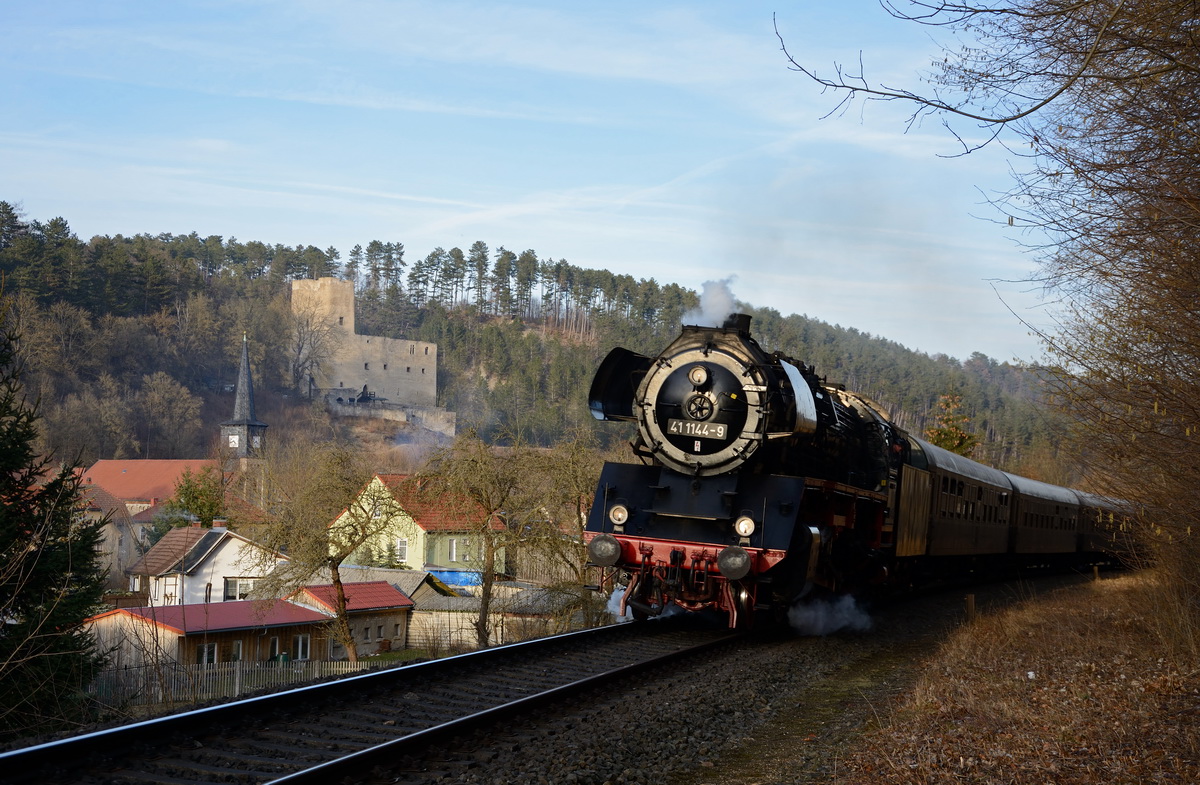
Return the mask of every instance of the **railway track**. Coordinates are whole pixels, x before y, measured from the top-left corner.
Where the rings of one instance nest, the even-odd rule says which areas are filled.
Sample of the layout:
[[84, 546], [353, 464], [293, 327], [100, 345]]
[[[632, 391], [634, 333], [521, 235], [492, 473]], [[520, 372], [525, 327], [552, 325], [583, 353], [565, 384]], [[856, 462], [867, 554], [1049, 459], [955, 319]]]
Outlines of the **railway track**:
[[195, 785], [214, 782], [299, 784], [339, 782], [416, 755], [516, 712], [536, 710], [539, 705], [664, 662], [693, 654], [736, 639], [727, 631], [677, 622], [611, 626], [527, 642], [229, 703], [55, 741], [0, 754], [0, 777], [7, 782]]

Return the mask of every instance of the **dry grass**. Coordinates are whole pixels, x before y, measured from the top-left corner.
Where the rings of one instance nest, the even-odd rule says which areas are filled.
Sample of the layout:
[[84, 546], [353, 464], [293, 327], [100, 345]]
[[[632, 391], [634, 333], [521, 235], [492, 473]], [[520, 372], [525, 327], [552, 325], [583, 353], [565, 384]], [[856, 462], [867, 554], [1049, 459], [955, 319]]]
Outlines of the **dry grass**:
[[1200, 783], [1200, 680], [1196, 663], [1167, 658], [1145, 610], [1161, 594], [1146, 573], [1101, 581], [1058, 592], [961, 628], [932, 660], [919, 684], [905, 700], [864, 735], [852, 754], [839, 759], [832, 780], [837, 783], [1017, 783], [1043, 784]]

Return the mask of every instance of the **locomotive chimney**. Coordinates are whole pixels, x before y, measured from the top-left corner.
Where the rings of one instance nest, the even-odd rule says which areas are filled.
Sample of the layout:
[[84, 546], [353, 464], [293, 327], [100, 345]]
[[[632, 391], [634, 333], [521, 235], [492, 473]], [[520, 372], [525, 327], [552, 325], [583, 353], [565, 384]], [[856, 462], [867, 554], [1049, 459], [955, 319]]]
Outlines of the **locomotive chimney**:
[[752, 317], [748, 314], [731, 313], [726, 319], [723, 325], [724, 329], [735, 329], [742, 333], [749, 334], [751, 319]]

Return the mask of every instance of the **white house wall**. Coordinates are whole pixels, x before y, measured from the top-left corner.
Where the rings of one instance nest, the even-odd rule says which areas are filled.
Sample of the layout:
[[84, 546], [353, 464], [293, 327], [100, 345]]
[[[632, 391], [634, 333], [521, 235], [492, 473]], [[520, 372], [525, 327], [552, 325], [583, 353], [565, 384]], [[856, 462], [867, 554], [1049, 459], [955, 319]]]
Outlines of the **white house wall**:
[[[172, 574], [150, 577], [150, 602], [155, 605], [178, 604], [198, 604], [224, 601], [225, 579], [230, 578], [244, 578], [259, 579], [269, 573], [255, 555], [262, 552], [261, 547], [236, 536], [227, 536], [204, 559], [192, 572], [185, 574]], [[171, 591], [172, 582], [176, 588]]]

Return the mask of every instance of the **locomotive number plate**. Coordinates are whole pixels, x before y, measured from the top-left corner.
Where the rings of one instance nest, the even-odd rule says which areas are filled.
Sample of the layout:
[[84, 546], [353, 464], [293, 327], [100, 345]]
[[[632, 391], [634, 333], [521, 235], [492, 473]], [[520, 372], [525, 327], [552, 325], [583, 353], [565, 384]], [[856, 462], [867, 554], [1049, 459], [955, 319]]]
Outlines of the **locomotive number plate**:
[[723, 440], [727, 438], [727, 425], [720, 423], [710, 423], [673, 419], [668, 419], [668, 434], [673, 435]]

